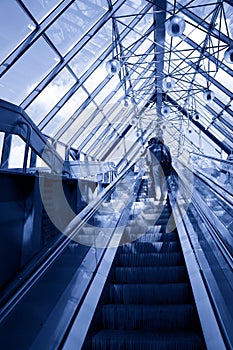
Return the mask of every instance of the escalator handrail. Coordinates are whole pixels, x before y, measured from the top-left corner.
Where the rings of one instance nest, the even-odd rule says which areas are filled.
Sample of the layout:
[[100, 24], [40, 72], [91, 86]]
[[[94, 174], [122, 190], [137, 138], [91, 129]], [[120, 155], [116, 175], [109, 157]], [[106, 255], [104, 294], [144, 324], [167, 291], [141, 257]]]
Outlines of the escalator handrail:
[[[218, 194], [224, 201], [228, 202], [228, 204], [232, 206], [233, 204], [233, 193], [229, 191], [228, 190], [228, 189], [224, 187], [213, 179], [208, 177], [207, 175], [202, 172], [198, 170], [195, 171], [195, 176], [197, 177], [209, 187], [213, 190], [218, 193]], [[224, 196], [223, 194], [222, 192], [224, 192]]]
[[[222, 198], [224, 200], [230, 204], [231, 205], [233, 205], [233, 203], [231, 199], [223, 195], [224, 194], [220, 192], [222, 191], [225, 192], [231, 196], [232, 198], [232, 193], [227, 190], [227, 189], [217, 182], [216, 182], [211, 178], [208, 177], [203, 173], [194, 169], [190, 169], [192, 168], [183, 162], [177, 159], [178, 162], [183, 166], [193, 173], [196, 176], [200, 179], [209, 187], [213, 190], [217, 192]], [[213, 184], [219, 188], [219, 189], [214, 188]]]
[[[7, 132], [13, 134], [19, 135], [25, 142], [29, 141], [31, 147], [37, 155], [41, 157], [48, 165], [53, 172], [60, 174], [63, 169], [63, 159], [52, 145], [48, 141], [48, 140], [45, 136], [38, 128], [35, 124], [29, 117], [25, 111], [20, 107], [7, 101], [0, 99], [0, 106], [1, 116], [0, 127], [0, 131]], [[30, 140], [27, 139], [28, 132], [28, 128], [30, 128]]]
[[[226, 243], [219, 233], [219, 229], [218, 231], [219, 226], [223, 226], [223, 224], [219, 222], [219, 225], [215, 225], [216, 220], [220, 221], [218, 217], [212, 213], [209, 207], [207, 207], [205, 202], [204, 202], [196, 191], [191, 192], [187, 185], [188, 184], [184, 181], [186, 180], [178, 171], [179, 179], [180, 183], [182, 183], [185, 189], [185, 191], [189, 192], [189, 198], [192, 197], [192, 203], [196, 209], [200, 212], [203, 219], [208, 225], [212, 232], [212, 236], [220, 250], [228, 262], [229, 266], [233, 269], [232, 253], [230, 252], [228, 247]], [[190, 171], [192, 171], [191, 169], [181, 162], [180, 163]], [[207, 183], [208, 182], [203, 180], [206, 184], [206, 185], [210, 187], [211, 186]], [[228, 231], [225, 227], [222, 227], [222, 232], [224, 229]], [[202, 205], [199, 205], [201, 201]], [[194, 174], [197, 176], [195, 173]]]
[[190, 238], [190, 229], [187, 228], [188, 217], [183, 218], [181, 207], [178, 202], [171, 198], [170, 201], [174, 218], [176, 224], [180, 242], [186, 265], [198, 313], [204, 337], [206, 344], [208, 350], [226, 350], [225, 343], [221, 332], [219, 326], [216, 316], [208, 291], [201, 269]]
[[214, 157], [207, 155], [199, 153], [194, 152], [190, 152], [190, 154], [192, 154], [208, 159], [216, 161], [221, 163], [228, 164], [233, 166], [233, 165], [232, 161], [226, 160], [219, 158]]
[[[198, 239], [192, 239], [191, 236], [192, 225], [187, 223], [189, 220], [187, 214], [181, 218], [183, 219], [181, 225], [189, 227], [189, 229], [186, 229], [186, 238], [190, 243], [190, 251], [188, 252], [187, 263], [189, 263], [190, 255], [194, 253], [195, 259], [200, 266], [199, 269], [202, 272], [201, 275], [211, 302], [213, 311], [214, 311], [216, 320], [219, 325], [222, 334], [222, 338], [231, 348], [230, 341], [228, 337], [228, 333], [226, 329], [229, 325], [225, 325], [222, 317], [221, 312], [222, 312], [216, 304], [215, 299], [219, 300], [223, 297], [218, 294], [218, 295], [214, 297], [213, 294], [216, 294], [215, 288], [214, 293], [206, 276], [212, 274], [211, 270], [207, 262], [203, 264], [206, 259], [200, 246]], [[199, 200], [200, 202], [201, 197], [194, 192], [192, 194], [192, 204], [199, 214], [201, 218], [205, 223], [213, 243], [222, 255], [221, 254], [222, 258], [225, 262], [226, 266], [228, 265], [229, 272], [233, 270], [233, 262], [232, 255], [226, 245], [217, 233], [217, 228], [212, 221], [209, 215], [208, 207], [206, 206], [206, 210], [203, 209], [206, 205], [203, 200], [200, 206]], [[176, 200], [172, 199], [173, 203], [172, 206], [174, 211], [182, 213], [182, 204], [183, 203], [179, 204], [179, 198], [176, 198]], [[179, 178], [181, 184], [184, 186], [185, 191], [188, 191], [189, 197], [191, 192], [189, 187], [185, 181], [185, 177], [181, 178]], [[217, 345], [216, 349], [221, 349]], [[210, 347], [210, 350], [215, 349], [212, 347]], [[203, 315], [205, 323], [205, 315]], [[213, 282], [213, 276], [211, 280]], [[208, 324], [206, 326], [208, 329]]]

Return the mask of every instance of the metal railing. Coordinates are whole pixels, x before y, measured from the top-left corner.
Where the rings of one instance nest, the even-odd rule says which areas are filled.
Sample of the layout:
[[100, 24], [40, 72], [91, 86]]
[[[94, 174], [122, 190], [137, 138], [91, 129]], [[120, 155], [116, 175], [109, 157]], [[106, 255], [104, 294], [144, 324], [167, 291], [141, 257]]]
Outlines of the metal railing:
[[[231, 330], [233, 319], [232, 307], [233, 293], [232, 283], [233, 277], [233, 237], [230, 228], [225, 227], [224, 224], [208, 204], [204, 196], [204, 185], [208, 195], [220, 197], [230, 209], [231, 214], [233, 211], [232, 202], [227, 196], [223, 189], [217, 188], [215, 183], [211, 183], [211, 179], [196, 174], [194, 170], [179, 162], [176, 169], [179, 179], [179, 194], [171, 199], [175, 220], [180, 216], [180, 221], [178, 224], [178, 230], [184, 255], [186, 261], [193, 290], [203, 330], [204, 335], [207, 341], [207, 348], [211, 350], [214, 349], [232, 349], [233, 345], [233, 338]], [[195, 179], [203, 181], [202, 190], [198, 182], [199, 193], [195, 186]], [[190, 175], [194, 176], [194, 188], [190, 186]], [[185, 200], [189, 201], [185, 215], [183, 209]], [[196, 285], [201, 285], [202, 293], [197, 290]], [[193, 264], [197, 264], [195, 268], [190, 265], [193, 257]]]

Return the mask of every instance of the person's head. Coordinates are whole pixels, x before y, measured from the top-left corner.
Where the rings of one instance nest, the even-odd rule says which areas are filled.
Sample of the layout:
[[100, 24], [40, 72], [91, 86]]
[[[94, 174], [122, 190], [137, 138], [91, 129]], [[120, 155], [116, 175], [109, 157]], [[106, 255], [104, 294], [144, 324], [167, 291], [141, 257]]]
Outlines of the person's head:
[[157, 143], [157, 138], [156, 137], [152, 137], [148, 142], [149, 146], [150, 145]]

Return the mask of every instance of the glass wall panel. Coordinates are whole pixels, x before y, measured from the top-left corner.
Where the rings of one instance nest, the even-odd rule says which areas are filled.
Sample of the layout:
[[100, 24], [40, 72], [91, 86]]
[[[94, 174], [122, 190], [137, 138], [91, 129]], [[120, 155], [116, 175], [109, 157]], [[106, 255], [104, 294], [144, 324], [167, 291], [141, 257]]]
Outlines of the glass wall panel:
[[9, 161], [9, 168], [23, 168], [24, 155], [25, 149], [25, 142], [17, 135], [12, 135], [12, 140], [10, 152]]
[[57, 63], [58, 58], [55, 53], [45, 41], [42, 37], [34, 43], [34, 44], [11, 68], [1, 79], [0, 90], [0, 97], [9, 101], [16, 104], [20, 104], [25, 97], [29, 94], [46, 75]]

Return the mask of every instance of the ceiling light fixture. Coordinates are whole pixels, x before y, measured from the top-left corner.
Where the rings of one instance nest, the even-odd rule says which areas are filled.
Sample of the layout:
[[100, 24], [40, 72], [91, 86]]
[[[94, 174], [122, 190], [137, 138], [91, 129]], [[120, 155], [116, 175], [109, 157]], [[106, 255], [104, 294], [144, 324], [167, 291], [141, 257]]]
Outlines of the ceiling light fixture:
[[161, 114], [165, 117], [167, 117], [170, 113], [170, 107], [168, 105], [164, 105], [161, 109]]
[[203, 97], [206, 102], [212, 102], [214, 98], [214, 93], [213, 91], [209, 89], [205, 89], [203, 92]]
[[166, 30], [168, 34], [169, 35], [173, 37], [177, 36], [180, 37], [183, 33], [185, 29], [186, 24], [184, 19], [182, 17], [175, 15], [169, 18], [166, 23]]
[[231, 46], [225, 51], [224, 56], [224, 58], [227, 63], [232, 64], [233, 62], [233, 46]]
[[165, 91], [172, 91], [175, 85], [175, 80], [170, 76], [168, 76], [164, 78], [163, 81], [163, 87]]
[[119, 73], [120, 69], [121, 66], [119, 61], [116, 59], [113, 58], [111, 59], [110, 60], [106, 62], [106, 69], [108, 73], [109, 74], [114, 75]]

